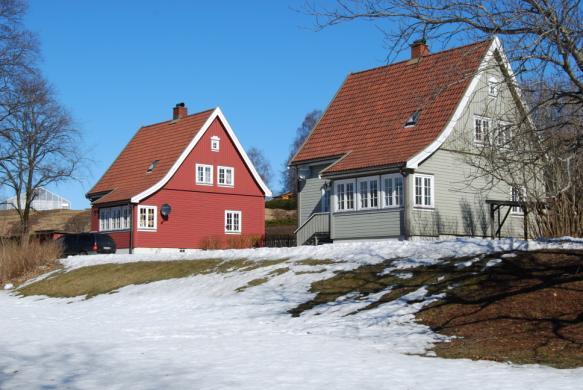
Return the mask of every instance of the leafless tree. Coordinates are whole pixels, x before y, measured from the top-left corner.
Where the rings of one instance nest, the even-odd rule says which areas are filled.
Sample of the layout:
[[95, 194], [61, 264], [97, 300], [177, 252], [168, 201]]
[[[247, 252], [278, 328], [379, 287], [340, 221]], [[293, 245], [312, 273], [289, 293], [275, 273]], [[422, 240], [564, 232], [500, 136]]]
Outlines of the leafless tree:
[[[474, 168], [470, 180], [492, 188], [504, 181], [508, 186], [527, 188], [527, 200], [547, 202], [543, 210], [539, 210], [537, 226], [541, 235], [581, 234], [583, 208], [582, 199], [583, 182], [577, 172], [581, 171], [583, 135], [583, 9], [579, 0], [507, 0], [485, 1], [411, 0], [337, 0], [325, 6], [313, 1], [306, 3], [305, 10], [316, 18], [317, 29], [355, 20], [369, 20], [377, 24], [384, 32], [389, 51], [387, 59], [391, 59], [415, 40], [426, 39], [433, 47], [440, 43], [444, 48], [453, 43], [468, 43], [497, 36], [503, 41], [505, 58], [498, 58], [494, 66], [499, 66], [507, 59], [513, 69], [513, 74], [504, 74], [503, 84], [511, 87], [518, 112], [500, 112], [493, 122], [498, 123], [481, 146], [469, 145], [475, 153], [466, 155], [467, 162]], [[514, 119], [514, 123], [501, 125], [510, 113]], [[557, 218], [566, 218], [563, 225]]]
[[265, 184], [269, 186], [271, 182], [272, 178], [272, 171], [271, 166], [269, 162], [262, 151], [255, 147], [251, 147], [247, 152], [248, 157], [249, 157], [256, 169], [259, 174], [265, 183]]
[[30, 226], [31, 205], [39, 188], [74, 178], [82, 159], [79, 149], [79, 134], [73, 126], [71, 118], [56, 100], [53, 91], [41, 77], [24, 77], [16, 82], [13, 99], [6, 104], [11, 113], [0, 122], [0, 145], [12, 157], [0, 161], [0, 185], [10, 188], [16, 194], [16, 210], [20, 218], [21, 226], [21, 234], [24, 238], [29, 234]]
[[291, 191], [289, 192], [295, 191], [296, 175], [295, 170], [288, 168], [289, 163], [301, 147], [311, 131], [316, 125], [322, 114], [322, 110], [313, 110], [306, 115], [301, 125], [297, 128], [295, 137], [290, 147], [288, 158], [284, 163], [281, 180], [282, 187], [284, 192]]

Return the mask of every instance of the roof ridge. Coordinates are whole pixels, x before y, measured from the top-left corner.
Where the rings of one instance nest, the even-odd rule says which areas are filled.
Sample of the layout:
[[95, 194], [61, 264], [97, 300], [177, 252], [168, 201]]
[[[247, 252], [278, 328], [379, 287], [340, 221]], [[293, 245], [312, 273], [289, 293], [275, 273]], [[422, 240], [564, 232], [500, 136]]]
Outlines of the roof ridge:
[[[168, 123], [175, 121], [174, 119], [170, 119], [172, 120], [167, 120], [153, 123], [151, 124], [140, 126], [139, 130], [140, 129]], [[217, 107], [213, 107], [215, 108], [208, 109], [198, 112], [190, 114], [180, 119], [185, 119], [194, 116], [199, 115], [205, 113], [214, 111]]]
[[[426, 58], [438, 55], [441, 55], [448, 52], [465, 48], [472, 46], [476, 46], [487, 42], [491, 42], [494, 38], [488, 38], [480, 41], [475, 42], [464, 45], [451, 48], [447, 49], [424, 56], [421, 58]], [[383, 68], [388, 68], [394, 66], [411, 61], [411, 59], [406, 59], [400, 61], [375, 67], [354, 72], [350, 72], [349, 75], [355, 75], [377, 70]]]

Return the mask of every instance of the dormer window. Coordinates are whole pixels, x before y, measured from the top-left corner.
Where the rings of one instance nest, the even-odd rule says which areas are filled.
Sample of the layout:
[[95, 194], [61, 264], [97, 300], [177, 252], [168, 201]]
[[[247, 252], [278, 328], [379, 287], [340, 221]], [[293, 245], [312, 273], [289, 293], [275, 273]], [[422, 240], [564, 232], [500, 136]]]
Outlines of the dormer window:
[[160, 160], [156, 160], [152, 161], [152, 162], [147, 169], [147, 173], [151, 173], [156, 167], [159, 161]]
[[420, 111], [415, 111], [407, 120], [405, 124], [405, 127], [412, 127], [416, 125], [418, 121], [420, 115]]
[[498, 93], [498, 89], [499, 85], [498, 81], [495, 77], [491, 77], [488, 81], [488, 95], [491, 97], [497, 97]]
[[215, 136], [211, 137], [211, 149], [212, 151], [217, 152], [220, 150], [220, 139], [218, 136]]

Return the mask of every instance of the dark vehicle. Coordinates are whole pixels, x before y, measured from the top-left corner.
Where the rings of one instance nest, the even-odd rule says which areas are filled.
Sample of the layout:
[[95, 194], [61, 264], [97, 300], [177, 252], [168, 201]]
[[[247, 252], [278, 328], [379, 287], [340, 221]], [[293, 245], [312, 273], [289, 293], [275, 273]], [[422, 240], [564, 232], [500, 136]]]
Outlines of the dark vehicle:
[[100, 233], [78, 233], [76, 234], [66, 234], [58, 239], [58, 242], [63, 246], [63, 255], [94, 254], [110, 254], [116, 252], [116, 246], [114, 240], [109, 235]]

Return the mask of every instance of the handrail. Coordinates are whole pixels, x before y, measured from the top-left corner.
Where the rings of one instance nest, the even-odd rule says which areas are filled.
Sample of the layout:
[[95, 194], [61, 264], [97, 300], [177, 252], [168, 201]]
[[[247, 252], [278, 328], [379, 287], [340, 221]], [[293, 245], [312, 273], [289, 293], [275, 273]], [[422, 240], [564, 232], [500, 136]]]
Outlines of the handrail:
[[328, 212], [317, 212], [319, 213], [314, 213], [300, 226], [294, 231], [294, 234], [297, 234], [298, 230], [299, 231], [306, 225], [315, 217], [319, 215], [324, 215], [331, 214]]

